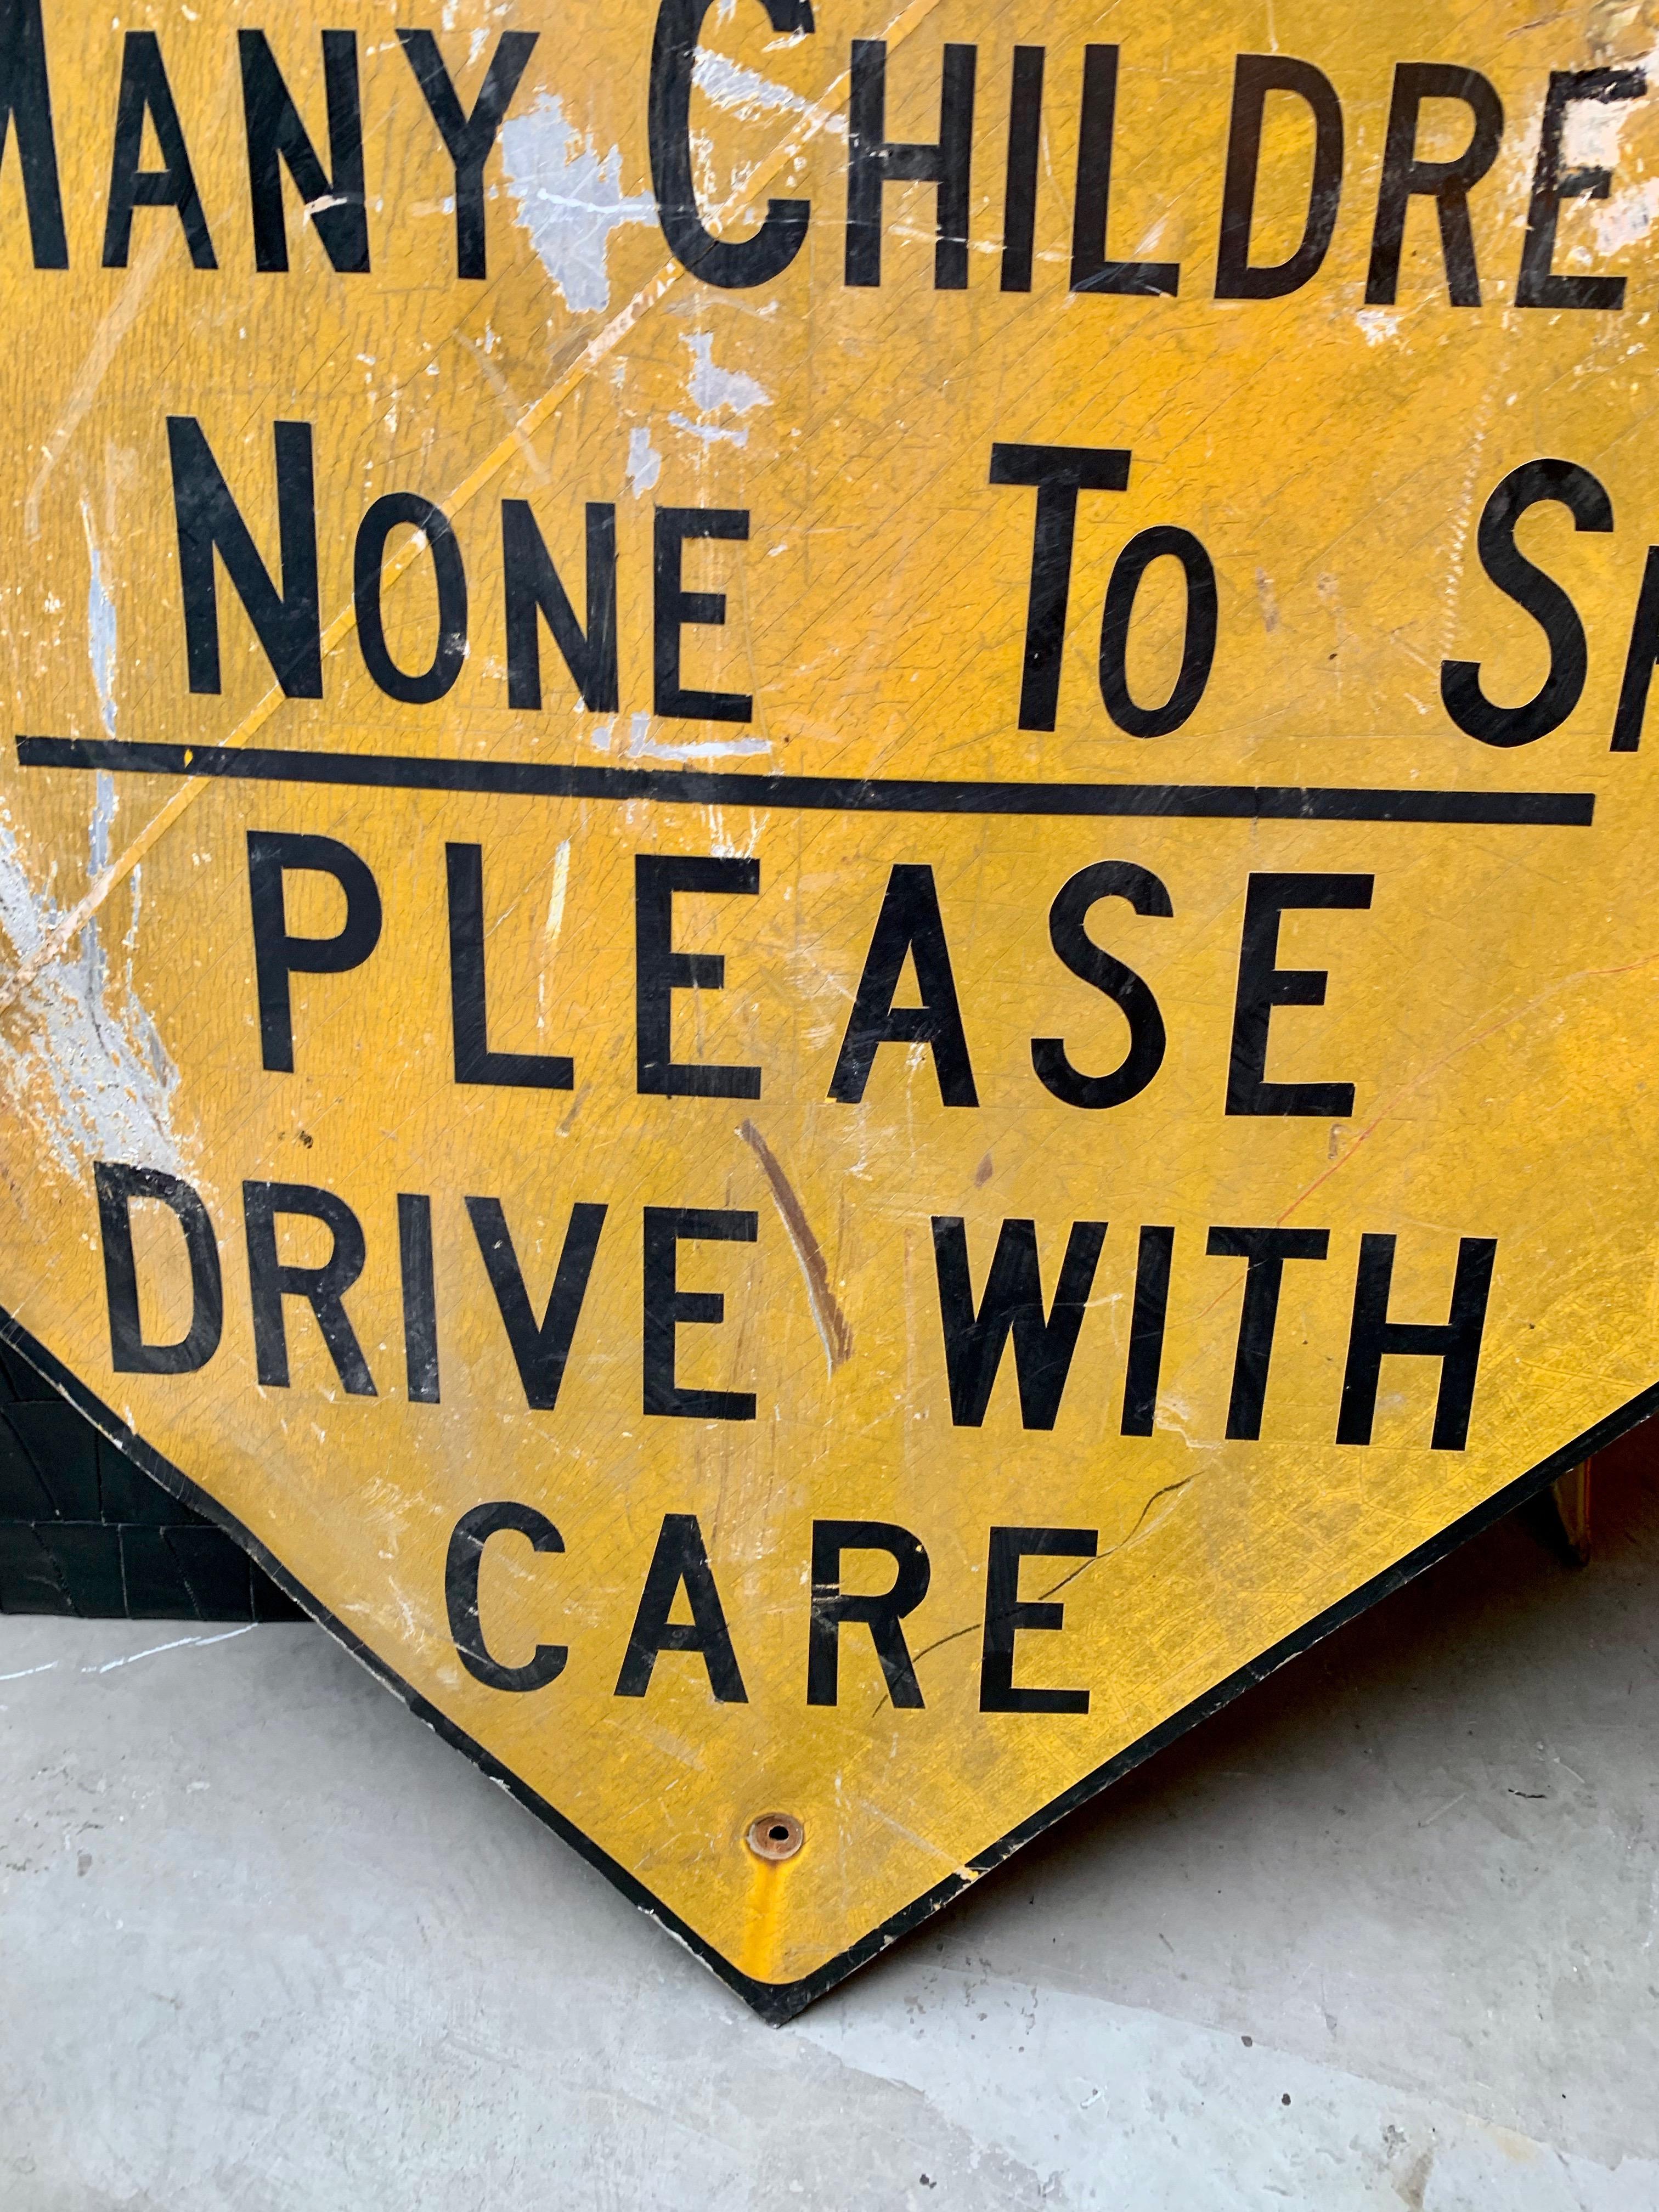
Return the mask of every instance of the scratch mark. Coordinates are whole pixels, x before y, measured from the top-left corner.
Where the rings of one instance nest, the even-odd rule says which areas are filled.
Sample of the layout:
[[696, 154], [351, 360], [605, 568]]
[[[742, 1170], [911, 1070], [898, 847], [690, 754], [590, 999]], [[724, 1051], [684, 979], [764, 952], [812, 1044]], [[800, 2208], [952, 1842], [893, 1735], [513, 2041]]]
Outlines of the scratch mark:
[[1279, 623], [1279, 611], [1272, 580], [1264, 570], [1258, 568], [1255, 573], [1255, 585], [1265, 630], [1270, 635], [1276, 631]]
[[538, 1030], [544, 1030], [546, 1019], [546, 993], [550, 972], [562, 937], [568, 882], [570, 839], [565, 838], [556, 849], [551, 874], [548, 909], [542, 934], [542, 957], [538, 981]]
[[[104, 727], [108, 737], [115, 736], [118, 706], [114, 693], [117, 647], [117, 621], [115, 606], [104, 581], [101, 551], [94, 540], [89, 511], [83, 501], [82, 511], [90, 562], [88, 608], [88, 654]], [[107, 848], [101, 858], [106, 866]]]
[[824, 1348], [831, 1375], [850, 1358], [854, 1346], [852, 1330], [833, 1292], [822, 1250], [797, 1195], [775, 1155], [751, 1121], [744, 1119], [737, 1132], [757, 1158], [788, 1235], [805, 1282], [813, 1318]]
[[1458, 1803], [1464, 1801], [1468, 1793], [1462, 1792], [1443, 1803], [1419, 1823], [1420, 1828], [1426, 1827]]
[[524, 463], [536, 482], [544, 486], [550, 482], [550, 471], [537, 451], [532, 439], [525, 434], [522, 422], [523, 404], [499, 366], [490, 359], [493, 335], [487, 328], [485, 340], [481, 343], [460, 332], [461, 341], [467, 344], [501, 404], [503, 413], [507, 416]]
[[188, 1646], [201, 1648], [249, 1633], [256, 1624], [251, 1623], [216, 1635], [203, 1637], [187, 1637], [104, 1662], [100, 1665], [81, 1668], [83, 1674], [104, 1674], [149, 1657]]
[[[1116, 1555], [1134, 1541], [1146, 1522], [1147, 1517], [1160, 1499], [1179, 1494], [1195, 1479], [1191, 1475], [1160, 1487], [1149, 1497], [1129, 1532], [1105, 1551], [1080, 1561], [1042, 1592], [1036, 1602], [1045, 1602], [1090, 1570]], [[913, 1671], [927, 1656], [982, 1628], [986, 1624], [977, 1620], [940, 1638], [913, 1655]], [[869, 1717], [872, 1722], [889, 1701], [890, 1692], [884, 1692]], [[1021, 1604], [1033, 1601], [1028, 1599], [1018, 1601]]]
[[[811, 113], [811, 103], [804, 96], [715, 51], [699, 46], [693, 65], [693, 85], [717, 107], [736, 112], [741, 120], [757, 121], [767, 112], [781, 111], [805, 115]], [[825, 126], [832, 131], [844, 131], [845, 125], [838, 118], [830, 118]]]
[[[1348, 1164], [1361, 1149], [1388, 1121], [1397, 1108], [1461, 1056], [1531, 1015], [1554, 999], [1586, 983], [1608, 980], [1654, 965], [1659, 956], [1647, 955], [1638, 960], [1601, 969], [1585, 969], [1560, 978], [1523, 1004], [1498, 1016], [1482, 1028], [1459, 1042], [1399, 1087], [1380, 1104], [1370, 1120], [1355, 1134], [1347, 1149], [1289, 1202], [1277, 1219], [1276, 1227], [1286, 1224], [1325, 1183]], [[1245, 1273], [1233, 1274], [1199, 1315], [1201, 1321], [1243, 1284]]]
[[741, 448], [747, 445], [749, 433], [746, 427], [696, 422], [677, 410], [672, 410], [668, 418], [671, 426], [698, 439], [706, 444], [729, 442]]
[[977, 1872], [961, 1864], [959, 1861], [937, 1844], [900, 1822], [881, 1807], [864, 1796], [853, 1801], [857, 1807], [922, 1852], [944, 1862], [964, 1883], [971, 1884], [981, 1878]]
[[556, 848], [551, 875], [549, 905], [544, 934], [545, 948], [549, 955], [556, 950], [562, 927], [568, 888], [571, 841], [567, 836]]
[[136, 318], [167, 257], [169, 242], [166, 231], [157, 226], [141, 250], [116, 300], [100, 321], [62, 413], [45, 442], [41, 461], [26, 495], [24, 512], [25, 537], [32, 540], [39, 535], [40, 499], [49, 477], [94, 401], [117, 352]]

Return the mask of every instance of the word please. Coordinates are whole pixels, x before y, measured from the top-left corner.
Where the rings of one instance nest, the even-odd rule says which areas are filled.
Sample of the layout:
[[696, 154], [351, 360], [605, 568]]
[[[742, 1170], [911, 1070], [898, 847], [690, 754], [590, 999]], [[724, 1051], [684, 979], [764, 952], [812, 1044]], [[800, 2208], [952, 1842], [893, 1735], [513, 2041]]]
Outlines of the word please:
[[[903, 862], [890, 867], [827, 1091], [831, 1101], [854, 1107], [863, 1102], [884, 1045], [928, 1049], [944, 1107], [975, 1109], [981, 1102], [933, 866]], [[263, 1068], [291, 1074], [296, 1060], [290, 981], [294, 974], [338, 975], [362, 968], [380, 944], [384, 911], [376, 878], [359, 854], [339, 841], [314, 834], [250, 830], [246, 842]], [[640, 1095], [753, 1100], [763, 1095], [760, 1066], [676, 1060], [672, 1032], [675, 994], [725, 988], [726, 957], [674, 947], [676, 896], [759, 896], [762, 868], [755, 858], [637, 854], [635, 860], [635, 1084]], [[1327, 972], [1277, 966], [1280, 918], [1287, 910], [1369, 910], [1375, 881], [1370, 873], [1255, 873], [1248, 878], [1224, 1101], [1226, 1115], [1344, 1119], [1354, 1111], [1353, 1084], [1271, 1081], [1267, 1073], [1270, 1024], [1276, 1009], [1324, 1005]], [[1147, 1089], [1164, 1061], [1167, 1039], [1164, 1017], [1149, 984], [1090, 937], [1085, 925], [1097, 907], [1116, 899], [1138, 915], [1171, 919], [1175, 907], [1160, 878], [1133, 861], [1099, 860], [1073, 874], [1054, 898], [1048, 916], [1051, 949], [1063, 966], [1117, 1006], [1127, 1026], [1127, 1046], [1115, 1068], [1094, 1073], [1078, 1067], [1059, 1036], [1031, 1039], [1030, 1065], [1043, 1089], [1068, 1106], [1097, 1111], [1123, 1104]], [[576, 1080], [572, 1056], [497, 1051], [488, 1042], [483, 848], [450, 842], [446, 859], [454, 1081], [462, 1084], [569, 1091]], [[331, 878], [346, 901], [341, 928], [324, 939], [289, 933], [284, 879], [307, 872]], [[920, 1004], [896, 1004], [908, 968], [914, 974]]]

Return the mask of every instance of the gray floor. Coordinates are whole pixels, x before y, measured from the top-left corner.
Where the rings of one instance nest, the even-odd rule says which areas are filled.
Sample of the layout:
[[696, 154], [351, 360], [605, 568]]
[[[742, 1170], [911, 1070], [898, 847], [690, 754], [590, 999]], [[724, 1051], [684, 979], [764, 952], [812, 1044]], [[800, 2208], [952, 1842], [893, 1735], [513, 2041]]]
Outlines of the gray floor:
[[1512, 1522], [1276, 1679], [784, 2031], [760, 2027], [705, 1972], [307, 1626], [214, 1631], [0, 1620], [1, 2205], [6, 2212], [377, 2212], [661, 2208], [1066, 2207], [1650, 2212], [1659, 2205], [1659, 1502], [1649, 1449], [1601, 1488], [1596, 1564], [1574, 1573]]

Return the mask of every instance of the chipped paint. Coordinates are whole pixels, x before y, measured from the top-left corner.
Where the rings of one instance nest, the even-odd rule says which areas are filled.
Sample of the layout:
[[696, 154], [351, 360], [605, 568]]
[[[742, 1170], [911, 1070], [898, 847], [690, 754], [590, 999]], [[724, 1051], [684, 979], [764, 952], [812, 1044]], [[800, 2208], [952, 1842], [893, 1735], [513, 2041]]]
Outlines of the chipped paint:
[[743, 370], [722, 368], [713, 361], [714, 334], [704, 331], [688, 334], [685, 342], [693, 355], [693, 366], [688, 381], [688, 392], [694, 404], [707, 416], [728, 412], [741, 416], [773, 404], [771, 396], [756, 377]]
[[1611, 254], [1643, 239], [1659, 216], [1659, 179], [1649, 179], [1613, 196], [1606, 204], [1595, 209], [1594, 225], [1597, 247], [1601, 254]]
[[695, 740], [673, 736], [672, 725], [658, 724], [665, 733], [660, 737], [652, 736], [653, 716], [643, 710], [631, 714], [628, 738], [623, 750], [629, 759], [676, 763], [708, 762], [723, 758], [764, 757], [772, 750], [767, 739], [757, 737]]
[[601, 155], [577, 128], [567, 121], [560, 96], [545, 92], [532, 111], [505, 121], [499, 134], [503, 168], [517, 206], [517, 219], [527, 233], [547, 274], [574, 313], [605, 312], [610, 306], [609, 248], [613, 234], [621, 227], [655, 223], [655, 202], [648, 192], [629, 195], [621, 190], [622, 151], [615, 144]]
[[653, 489], [659, 481], [663, 455], [653, 447], [649, 427], [637, 425], [630, 429], [626, 469], [630, 489], [636, 500]]
[[672, 410], [667, 419], [671, 426], [707, 445], [729, 444], [740, 448], [747, 445], [749, 434], [746, 427], [725, 425], [704, 421], [693, 421], [678, 410]]
[[[0, 1073], [11, 1096], [39, 1113], [59, 1171], [78, 1176], [88, 1160], [120, 1159], [181, 1173], [182, 1154], [172, 1122], [178, 1073], [132, 982], [141, 900], [141, 871], [132, 871], [129, 926], [122, 942], [127, 957], [123, 987], [114, 993], [98, 916], [87, 922], [76, 960], [45, 968], [28, 986], [28, 1005], [43, 1028], [27, 1047], [0, 1036]], [[52, 892], [36, 889], [10, 817], [0, 805], [0, 926], [17, 966], [36, 960], [64, 921]], [[118, 617], [88, 507], [83, 501], [79, 510], [88, 551], [87, 649], [102, 728], [113, 738], [118, 719]], [[95, 779], [88, 842], [87, 875], [95, 884], [109, 871], [118, 801], [114, 777], [101, 773]]]
[[774, 403], [763, 384], [745, 371], [725, 368], [713, 362], [713, 333], [702, 331], [687, 334], [685, 343], [694, 356], [687, 383], [688, 397], [699, 412], [695, 421], [678, 410], [670, 411], [669, 425], [708, 446], [727, 444], [741, 448], [748, 444], [749, 426], [724, 422], [718, 418], [726, 415], [742, 416]]
[[1370, 346], [1384, 344], [1397, 335], [1402, 325], [1404, 310], [1380, 307], [1370, 307], [1358, 310], [1353, 319]]
[[[0, 1035], [0, 1076], [14, 1110], [29, 1115], [45, 1139], [48, 1155], [58, 1173], [78, 1182], [92, 1160], [120, 1160], [184, 1174], [183, 1152], [173, 1122], [179, 1075], [146, 1009], [134, 994], [112, 993], [98, 924], [88, 925], [77, 960], [57, 963], [35, 977], [24, 1002], [25, 1023], [11, 1020]], [[33, 882], [11, 815], [0, 805], [0, 928], [15, 964], [34, 957], [62, 921], [62, 911], [50, 892]], [[106, 860], [116, 804], [112, 779], [100, 779], [89, 833], [93, 871]]]

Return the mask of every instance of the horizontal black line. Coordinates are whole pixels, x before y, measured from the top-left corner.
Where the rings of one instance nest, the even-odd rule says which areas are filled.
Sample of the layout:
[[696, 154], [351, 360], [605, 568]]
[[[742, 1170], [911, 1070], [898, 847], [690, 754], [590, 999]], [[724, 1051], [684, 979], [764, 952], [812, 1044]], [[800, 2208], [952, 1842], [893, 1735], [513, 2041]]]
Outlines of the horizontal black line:
[[1591, 826], [1594, 793], [1218, 785], [1060, 783], [844, 778], [625, 768], [18, 736], [15, 741], [20, 766], [612, 801], [874, 813], [1404, 822], [1470, 825]]

